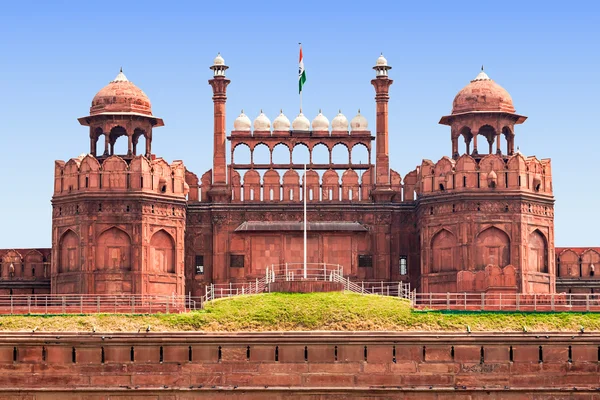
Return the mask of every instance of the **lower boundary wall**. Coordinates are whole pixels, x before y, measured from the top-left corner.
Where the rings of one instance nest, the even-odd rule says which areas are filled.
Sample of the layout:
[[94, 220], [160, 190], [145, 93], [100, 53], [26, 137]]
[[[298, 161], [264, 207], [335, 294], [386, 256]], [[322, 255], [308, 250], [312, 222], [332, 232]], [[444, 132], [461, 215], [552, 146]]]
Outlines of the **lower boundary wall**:
[[558, 399], [600, 400], [600, 335], [593, 333], [508, 333], [472, 334], [356, 332], [235, 333], [219, 334], [185, 333], [0, 333], [0, 399], [179, 399], [207, 398], [216, 399], [258, 399], [271, 398], [334, 399], [357, 398], [388, 399]]

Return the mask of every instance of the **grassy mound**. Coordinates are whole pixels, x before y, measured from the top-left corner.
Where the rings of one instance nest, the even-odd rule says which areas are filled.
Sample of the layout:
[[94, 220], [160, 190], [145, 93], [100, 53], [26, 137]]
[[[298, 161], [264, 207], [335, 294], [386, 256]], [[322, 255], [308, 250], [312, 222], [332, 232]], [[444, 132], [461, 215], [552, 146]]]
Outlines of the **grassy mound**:
[[150, 325], [152, 331], [296, 331], [317, 330], [350, 331], [465, 331], [468, 325], [472, 331], [521, 331], [525, 325], [529, 331], [564, 331], [577, 332], [582, 325], [589, 331], [600, 331], [600, 314], [588, 313], [573, 313], [459, 312], [448, 313], [436, 311], [413, 311], [406, 300], [396, 298], [348, 293], [321, 293], [301, 294], [271, 293], [251, 296], [242, 296], [216, 301], [208, 305], [205, 310], [183, 314], [121, 315], [102, 314], [94, 315], [30, 316], [0, 316], [0, 331], [29, 331], [37, 327], [39, 331], [91, 331], [94, 326], [97, 332], [135, 332]]

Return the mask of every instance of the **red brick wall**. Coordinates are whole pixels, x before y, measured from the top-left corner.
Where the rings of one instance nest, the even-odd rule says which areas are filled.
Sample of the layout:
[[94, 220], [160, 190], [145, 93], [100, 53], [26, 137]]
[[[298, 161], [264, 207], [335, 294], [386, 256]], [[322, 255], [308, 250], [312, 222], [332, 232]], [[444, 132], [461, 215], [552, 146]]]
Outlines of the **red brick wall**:
[[535, 334], [475, 335], [356, 333], [309, 333], [280, 334], [198, 334], [194, 333], [116, 334], [7, 334], [0, 336], [0, 398], [83, 398], [93, 395], [102, 400], [117, 393], [140, 398], [193, 398], [203, 393], [213, 398], [229, 395], [247, 399], [290, 396], [317, 399], [333, 396], [362, 398], [366, 395], [383, 398], [411, 398], [418, 399], [461, 398], [467, 399], [487, 398], [518, 399], [570, 398], [565, 392], [577, 392], [577, 399], [597, 399], [596, 388], [600, 387], [599, 360], [600, 336], [587, 334], [539, 336]]

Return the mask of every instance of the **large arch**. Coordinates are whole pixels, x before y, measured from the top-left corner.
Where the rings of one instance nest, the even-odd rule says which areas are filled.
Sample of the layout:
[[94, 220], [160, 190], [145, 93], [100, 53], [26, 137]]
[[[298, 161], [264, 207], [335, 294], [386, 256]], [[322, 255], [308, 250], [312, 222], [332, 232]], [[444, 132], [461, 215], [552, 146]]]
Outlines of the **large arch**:
[[148, 265], [149, 272], [162, 273], [175, 273], [175, 245], [171, 236], [164, 230], [162, 229], [154, 233], [150, 241], [150, 257]]
[[439, 272], [454, 271], [458, 270], [458, 263], [456, 251], [457, 247], [457, 241], [455, 236], [450, 232], [448, 230], [442, 229], [434, 235], [431, 241], [431, 272], [435, 273]]
[[96, 242], [96, 255], [95, 270], [131, 270], [131, 240], [128, 234], [122, 230], [116, 227], [111, 227], [100, 234]]
[[58, 269], [60, 273], [76, 271], [78, 268], [80, 257], [79, 237], [73, 230], [67, 230], [62, 236], [59, 242], [59, 261], [58, 259], [59, 267]]
[[475, 270], [484, 270], [487, 265], [493, 265], [503, 267], [510, 264], [510, 240], [507, 234], [503, 231], [495, 227], [489, 227], [480, 233], [477, 237], [475, 245], [476, 245], [476, 249]]
[[546, 238], [544, 236], [540, 231], [536, 229], [529, 235], [528, 242], [528, 272], [535, 272], [548, 273], [548, 250]]

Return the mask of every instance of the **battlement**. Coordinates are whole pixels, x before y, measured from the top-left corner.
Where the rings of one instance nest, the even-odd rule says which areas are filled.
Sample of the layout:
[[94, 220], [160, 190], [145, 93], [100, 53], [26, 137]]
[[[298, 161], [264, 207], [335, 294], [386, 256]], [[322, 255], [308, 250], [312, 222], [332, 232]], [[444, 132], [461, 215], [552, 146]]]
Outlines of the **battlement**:
[[509, 156], [504, 156], [496, 154], [489, 154], [480, 159], [477, 159], [465, 154], [455, 160], [445, 156], [436, 163], [425, 159], [418, 168], [419, 180], [417, 187], [420, 195], [425, 196], [447, 192], [455, 192], [479, 190], [484, 190], [490, 192], [506, 190], [516, 190], [548, 196], [552, 196], [552, 186], [551, 163], [550, 159], [539, 160], [534, 156], [526, 157], [519, 153]]
[[59, 198], [77, 193], [114, 192], [139, 192], [151, 194], [157, 194], [185, 198], [189, 190], [185, 180], [185, 167], [181, 161], [176, 161], [169, 165], [163, 158], [148, 159], [143, 156], [137, 156], [127, 159], [115, 155], [100, 159], [88, 154], [73, 158], [66, 162], [59, 160], [55, 162], [55, 174], [54, 197]]

